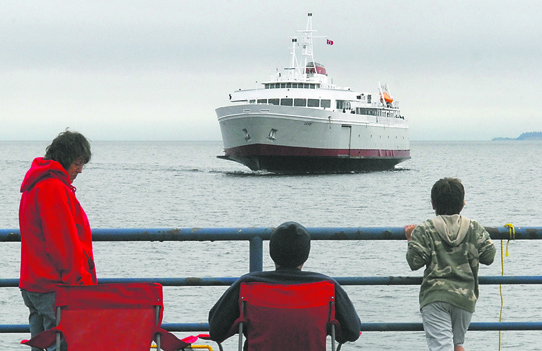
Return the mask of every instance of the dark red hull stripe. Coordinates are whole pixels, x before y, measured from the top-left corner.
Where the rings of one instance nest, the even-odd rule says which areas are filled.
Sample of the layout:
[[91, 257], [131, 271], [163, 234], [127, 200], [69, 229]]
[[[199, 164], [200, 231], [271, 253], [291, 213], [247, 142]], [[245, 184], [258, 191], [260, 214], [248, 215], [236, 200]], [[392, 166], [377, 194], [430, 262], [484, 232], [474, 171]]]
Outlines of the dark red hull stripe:
[[393, 158], [406, 159], [410, 158], [410, 150], [396, 150], [374, 149], [323, 149], [300, 147], [293, 147], [272, 145], [254, 144], [225, 149], [225, 157], [232, 157], [285, 156], [308, 157], [359, 157], [382, 158]]

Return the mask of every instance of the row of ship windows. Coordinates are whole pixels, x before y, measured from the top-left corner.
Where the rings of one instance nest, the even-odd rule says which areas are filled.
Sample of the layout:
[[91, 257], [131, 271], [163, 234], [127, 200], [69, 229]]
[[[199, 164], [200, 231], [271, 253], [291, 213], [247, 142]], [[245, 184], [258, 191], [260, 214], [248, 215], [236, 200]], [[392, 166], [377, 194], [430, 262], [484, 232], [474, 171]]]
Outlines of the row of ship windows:
[[320, 84], [314, 83], [264, 83], [265, 89], [275, 89], [286, 88], [313, 89], [320, 88]]
[[[404, 119], [404, 117], [399, 115], [399, 111], [391, 111], [379, 109], [369, 108], [356, 108], [355, 110], [355, 114], [367, 115], [385, 117], [396, 118], [400, 118]], [[351, 112], [354, 113], [353, 109]]]
[[306, 107], [314, 107], [331, 108], [331, 100], [327, 99], [316, 99], [294, 98], [284, 98], [280, 99], [276, 98], [271, 98], [269, 99], [264, 99], [250, 100], [249, 103], [267, 104], [287, 106]]
[[[267, 104], [287, 106], [325, 108], [331, 108], [331, 100], [327, 99], [316, 99], [294, 98], [271, 98], [269, 99], [264, 99], [250, 100], [249, 103]], [[352, 113], [364, 115], [392, 117], [398, 117], [398, 112], [394, 111], [386, 111], [381, 109], [371, 108], [362, 108], [356, 107], [355, 111], [352, 109], [349, 101], [341, 100], [336, 100], [336, 108], [340, 110], [348, 110]]]

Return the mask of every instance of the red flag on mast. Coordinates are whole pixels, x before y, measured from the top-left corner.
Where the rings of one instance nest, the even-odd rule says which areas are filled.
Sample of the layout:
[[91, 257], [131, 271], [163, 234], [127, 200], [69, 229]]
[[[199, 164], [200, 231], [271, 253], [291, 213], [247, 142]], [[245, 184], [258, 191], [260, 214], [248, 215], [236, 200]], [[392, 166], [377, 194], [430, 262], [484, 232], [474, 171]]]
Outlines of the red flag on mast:
[[327, 40], [327, 44], [329, 45], [333, 45], [333, 41], [328, 39]]

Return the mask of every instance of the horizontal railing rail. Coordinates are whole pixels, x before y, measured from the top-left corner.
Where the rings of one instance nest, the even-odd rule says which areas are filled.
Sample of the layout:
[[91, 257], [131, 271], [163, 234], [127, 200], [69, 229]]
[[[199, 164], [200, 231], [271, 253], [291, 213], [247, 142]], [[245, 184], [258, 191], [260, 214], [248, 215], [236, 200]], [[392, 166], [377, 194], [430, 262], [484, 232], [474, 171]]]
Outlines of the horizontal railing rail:
[[[169, 278], [158, 277], [154, 278], [98, 278], [98, 284], [111, 283], [138, 283], [147, 282], [158, 283], [164, 286], [172, 286], [176, 287], [189, 286], [229, 286], [235, 282], [237, 278], [231, 277], [224, 277], [202, 278], [195, 277], [177, 278]], [[420, 285], [422, 281], [422, 277], [413, 277], [392, 276], [388, 277], [332, 277], [341, 285], [358, 285], [362, 286], [377, 285]], [[500, 284], [513, 285], [542, 284], [542, 276], [481, 276], [479, 279], [480, 284], [485, 284], [502, 285]], [[0, 279], [0, 287], [18, 287], [19, 279], [13, 278], [7, 279]]]
[[[249, 271], [259, 271], [263, 270], [263, 240], [269, 240], [273, 228], [246, 227], [248, 228], [142, 228], [92, 229], [92, 236], [94, 242], [155, 241], [248, 241], [250, 245], [249, 256]], [[312, 240], [405, 240], [404, 227], [308, 227]], [[197, 277], [175, 278], [158, 278], [106, 278], [98, 279], [98, 283], [146, 282], [154, 282], [166, 286], [229, 286], [238, 278], [232, 277], [223, 277], [201, 278]], [[493, 240], [531, 240], [542, 239], [542, 227], [485, 227]], [[334, 277], [340, 285], [421, 285], [422, 277], [398, 277]], [[542, 330], [542, 322], [472, 322], [468, 330], [488, 331], [495, 330]], [[480, 284], [542, 284], [542, 276], [483, 276], [479, 278]], [[362, 331], [423, 331], [423, 323], [391, 323], [362, 323]], [[168, 331], [181, 332], [208, 331], [209, 327], [207, 323], [165, 323], [161, 326]], [[0, 333], [28, 333], [30, 327], [26, 324], [0, 324]], [[20, 231], [16, 229], [0, 229], [0, 242], [16, 242], [21, 240]], [[0, 279], [0, 287], [18, 287], [19, 280], [15, 278]]]
[[[105, 228], [92, 230], [93, 241], [218, 241], [243, 241], [250, 240], [256, 237], [265, 240], [269, 240], [273, 229], [269, 227], [247, 227], [243, 228]], [[404, 227], [308, 227], [312, 240], [405, 240]], [[512, 228], [504, 227], [485, 227], [492, 239], [515, 240], [542, 239], [542, 227], [516, 227]], [[0, 229], [0, 242], [21, 241], [19, 229]]]
[[[467, 330], [472, 331], [502, 331], [509, 330], [513, 331], [524, 330], [542, 330], [542, 322], [472, 322]], [[423, 331], [423, 323], [361, 323], [361, 332], [380, 332], [403, 331]], [[204, 332], [209, 330], [209, 323], [164, 323], [160, 326], [166, 330], [172, 332]], [[14, 324], [12, 325], [0, 325], [0, 333], [30, 333], [29, 325], [23, 324]]]

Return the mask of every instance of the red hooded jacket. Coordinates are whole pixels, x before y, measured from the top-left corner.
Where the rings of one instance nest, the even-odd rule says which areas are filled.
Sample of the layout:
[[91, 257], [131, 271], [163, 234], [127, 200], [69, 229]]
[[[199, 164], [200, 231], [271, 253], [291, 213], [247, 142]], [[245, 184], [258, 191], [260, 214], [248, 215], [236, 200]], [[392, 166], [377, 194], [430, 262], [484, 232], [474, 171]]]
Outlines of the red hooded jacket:
[[87, 216], [75, 196], [75, 189], [71, 184], [67, 171], [58, 162], [51, 160], [45, 160], [41, 157], [34, 160], [21, 185], [22, 194], [19, 212], [19, 220], [21, 236], [21, 266], [19, 288], [34, 292], [54, 292], [58, 284], [73, 285], [92, 285], [97, 284], [93, 255], [91, 231]]

